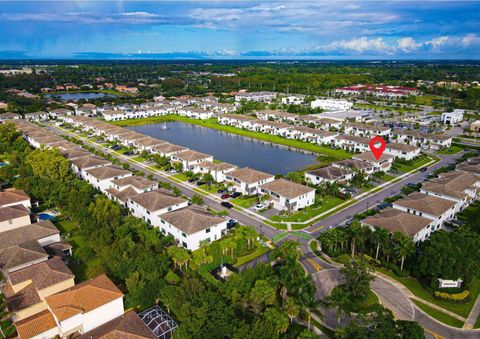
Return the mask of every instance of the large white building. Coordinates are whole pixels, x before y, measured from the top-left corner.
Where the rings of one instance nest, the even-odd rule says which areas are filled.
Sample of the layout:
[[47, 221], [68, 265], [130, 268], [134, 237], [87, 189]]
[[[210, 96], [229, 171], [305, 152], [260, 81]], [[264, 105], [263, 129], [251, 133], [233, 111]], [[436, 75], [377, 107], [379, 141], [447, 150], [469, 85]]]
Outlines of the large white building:
[[462, 121], [464, 116], [465, 110], [461, 109], [455, 109], [451, 112], [446, 112], [442, 113], [441, 119], [444, 124], [451, 125], [455, 125]]
[[273, 175], [256, 170], [247, 167], [236, 170], [226, 173], [225, 176], [226, 181], [233, 184], [232, 191], [239, 192], [248, 195], [252, 195], [260, 193], [259, 186], [271, 182], [275, 180]]
[[132, 176], [132, 172], [123, 169], [115, 165], [106, 165], [108, 166], [103, 166], [84, 171], [84, 179], [92, 185], [101, 191], [106, 193], [106, 190], [115, 186], [112, 181], [122, 178]]
[[352, 108], [353, 107], [353, 103], [349, 101], [345, 100], [337, 99], [318, 99], [311, 102], [311, 107], [314, 108], [320, 108], [327, 111], [331, 111], [348, 110]]
[[237, 93], [235, 96], [235, 101], [239, 102], [240, 101], [244, 100], [249, 101], [266, 102], [270, 102], [271, 101], [276, 97], [276, 93], [272, 92], [263, 91], [261, 92], [249, 92]]
[[278, 210], [286, 210], [291, 212], [302, 209], [315, 203], [315, 189], [304, 185], [299, 184], [283, 179], [280, 179], [261, 185], [260, 188], [261, 193], [270, 195], [271, 199], [270, 201], [273, 202], [273, 207]]

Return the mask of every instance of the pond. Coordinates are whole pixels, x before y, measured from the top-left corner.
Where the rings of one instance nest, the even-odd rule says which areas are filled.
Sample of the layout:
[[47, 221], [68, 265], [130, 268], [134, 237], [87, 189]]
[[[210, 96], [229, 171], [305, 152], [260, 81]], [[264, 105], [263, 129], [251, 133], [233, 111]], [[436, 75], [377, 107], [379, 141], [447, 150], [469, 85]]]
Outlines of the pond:
[[303, 169], [308, 166], [316, 163], [316, 156], [308, 152], [290, 148], [283, 146], [207, 128], [182, 122], [168, 122], [166, 125], [168, 129], [163, 128], [165, 124], [149, 124], [137, 126], [129, 126], [127, 128], [150, 136], [186, 147], [198, 151], [210, 154], [216, 159], [236, 165], [240, 167], [249, 167], [269, 173], [274, 174], [286, 174], [289, 172]]
[[104, 98], [108, 97], [113, 98], [117, 96], [113, 94], [109, 94], [98, 92], [77, 92], [76, 93], [72, 93], [50, 94], [46, 94], [47, 97], [52, 98], [58, 98], [63, 101], [76, 101], [82, 99], [88, 100], [91, 99]]

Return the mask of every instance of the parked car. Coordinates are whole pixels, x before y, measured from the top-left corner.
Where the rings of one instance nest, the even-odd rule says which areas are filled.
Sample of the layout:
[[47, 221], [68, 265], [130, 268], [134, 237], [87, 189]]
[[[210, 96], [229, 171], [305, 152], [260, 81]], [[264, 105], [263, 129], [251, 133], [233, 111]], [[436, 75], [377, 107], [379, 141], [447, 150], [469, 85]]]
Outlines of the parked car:
[[197, 181], [196, 185], [199, 186], [207, 184], [206, 183], [202, 181]]
[[255, 205], [254, 209], [257, 211], [263, 210], [266, 207], [264, 203], [259, 203]]
[[117, 151], [121, 149], [121, 146], [117, 145], [114, 145], [109, 148], [116, 151]]
[[228, 194], [223, 194], [221, 197], [221, 199], [226, 199], [230, 198], [230, 195]]
[[233, 198], [236, 198], [241, 196], [243, 194], [239, 192], [233, 192], [229, 195]]
[[422, 172], [428, 171], [426, 170], [429, 168], [426, 167], [422, 167], [418, 170]]
[[187, 181], [191, 183], [192, 183], [198, 180], [198, 178], [191, 178]]
[[231, 229], [235, 227], [235, 225], [236, 227], [238, 223], [237, 220], [233, 219], [230, 219], [227, 223], [227, 229]]
[[223, 201], [222, 203], [221, 201], [221, 205], [224, 207], [228, 208], [232, 208], [233, 206], [232, 204], [226, 201]]
[[224, 194], [228, 192], [228, 190], [226, 189], [219, 189], [217, 192], [217, 193], [222, 194]]
[[392, 207], [393, 205], [391, 203], [385, 202], [381, 202], [378, 206], [378, 208], [379, 210], [384, 209], [388, 207]]
[[130, 156], [134, 154], [132, 151], [128, 151], [123, 154], [126, 156]]

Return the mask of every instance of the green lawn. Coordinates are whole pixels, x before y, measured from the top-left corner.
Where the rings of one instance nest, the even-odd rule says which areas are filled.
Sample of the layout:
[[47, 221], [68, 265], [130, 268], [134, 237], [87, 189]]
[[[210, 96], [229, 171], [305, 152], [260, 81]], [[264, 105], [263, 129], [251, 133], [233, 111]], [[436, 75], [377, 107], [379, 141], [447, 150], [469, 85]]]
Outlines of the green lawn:
[[432, 159], [425, 155], [421, 155], [410, 164], [397, 164], [398, 169], [404, 173], [409, 172], [415, 169], [419, 168], [423, 166], [432, 160]]
[[203, 190], [213, 194], [216, 194], [218, 190], [225, 188], [224, 185], [218, 184], [213, 184], [209, 186], [211, 187], [207, 187], [207, 185], [202, 185], [198, 187], [201, 188]]
[[258, 200], [257, 196], [241, 196], [237, 198], [232, 198], [230, 201], [235, 204], [240, 206], [244, 208], [248, 208], [256, 204], [257, 200]]
[[462, 328], [464, 323], [463, 322], [444, 313], [430, 307], [416, 300], [412, 300], [419, 308], [432, 317], [443, 323], [454, 327], [461, 328]]
[[385, 173], [381, 173], [381, 175], [376, 175], [375, 178], [380, 180], [384, 182], [387, 182], [395, 179], [396, 177]]
[[[426, 105], [431, 106], [432, 104], [432, 100], [436, 100], [441, 101], [442, 99], [442, 97], [441, 96], [429, 95], [424, 95], [422, 96], [416, 96], [415, 99], [415, 103], [421, 105]], [[444, 99], [447, 100], [449, 99]]]
[[73, 222], [68, 220], [63, 219], [56, 222], [55, 221], [55, 226], [60, 230], [62, 234], [71, 233], [77, 227], [76, 223]]
[[451, 147], [443, 149], [436, 151], [436, 154], [455, 154], [460, 152], [464, 149], [458, 146], [451, 146]]
[[174, 174], [172, 177], [177, 179], [181, 181], [188, 181], [188, 177], [183, 173], [176, 173], [178, 174]]
[[234, 266], [238, 267], [246, 263], [251, 261], [256, 258], [264, 254], [269, 252], [271, 250], [269, 247], [265, 246], [258, 245], [258, 246], [253, 252], [249, 254], [244, 256], [238, 257]]
[[244, 136], [292, 147], [330, 156], [335, 160], [351, 158], [351, 155], [347, 152], [339, 149], [335, 149], [325, 146], [318, 145], [297, 140], [286, 139], [281, 137], [262, 133], [249, 131], [229, 126], [220, 125], [215, 118], [204, 120], [195, 119], [174, 115], [167, 115], [163, 116], [151, 117], [146, 118], [126, 120], [112, 122], [112, 124], [120, 126], [131, 126], [149, 124], [170, 121], [180, 121], [230, 133]]
[[[373, 306], [379, 303], [379, 300], [377, 296], [369, 289], [366, 297], [363, 301], [359, 301], [353, 302], [353, 300], [351, 305], [352, 309], [352, 312], [356, 313], [365, 312], [369, 312]], [[333, 294], [334, 292], [335, 291], [341, 292], [337, 290], [342, 290], [342, 285], [340, 285], [335, 287], [332, 291]]]
[[296, 212], [290, 215], [280, 215], [272, 216], [269, 218], [273, 221], [294, 222], [302, 222], [310, 219], [330, 209], [335, 207], [344, 202], [345, 201], [341, 199], [336, 197], [327, 196], [322, 197], [317, 197], [315, 205], [310, 206], [305, 208], [301, 211]]
[[474, 327], [476, 329], [480, 328], [480, 315], [477, 319], [475, 324]]
[[423, 287], [417, 279], [411, 278], [404, 278], [398, 277], [393, 273], [382, 268], [375, 268], [380, 272], [390, 276], [400, 282], [408, 288], [412, 293], [418, 297], [437, 305], [443, 308], [459, 315], [465, 318], [467, 318], [479, 294], [480, 290], [480, 279], [475, 279], [471, 284], [470, 288], [471, 296], [471, 300], [466, 303], [462, 304], [456, 304], [445, 301], [435, 299], [430, 292]]
[[141, 156], [137, 156], [137, 157], [132, 158], [133, 161], [142, 162], [142, 163], [146, 161], [146, 159]]

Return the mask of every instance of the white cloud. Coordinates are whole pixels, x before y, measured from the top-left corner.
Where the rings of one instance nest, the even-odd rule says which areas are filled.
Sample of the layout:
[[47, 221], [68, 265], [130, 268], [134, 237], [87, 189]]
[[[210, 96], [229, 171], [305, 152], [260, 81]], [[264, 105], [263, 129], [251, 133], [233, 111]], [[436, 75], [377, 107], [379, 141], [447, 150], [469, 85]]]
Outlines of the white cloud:
[[338, 50], [348, 50], [360, 53], [369, 52], [373, 51], [385, 53], [389, 53], [392, 51], [392, 47], [386, 44], [382, 37], [369, 39], [366, 37], [361, 37], [348, 40], [343, 40], [335, 41], [325, 46], [324, 50], [331, 50], [329, 51]]
[[397, 47], [400, 51], [408, 53], [409, 52], [411, 52], [417, 49], [422, 45], [417, 43], [416, 43], [414, 39], [410, 37], [406, 37], [397, 40]]

